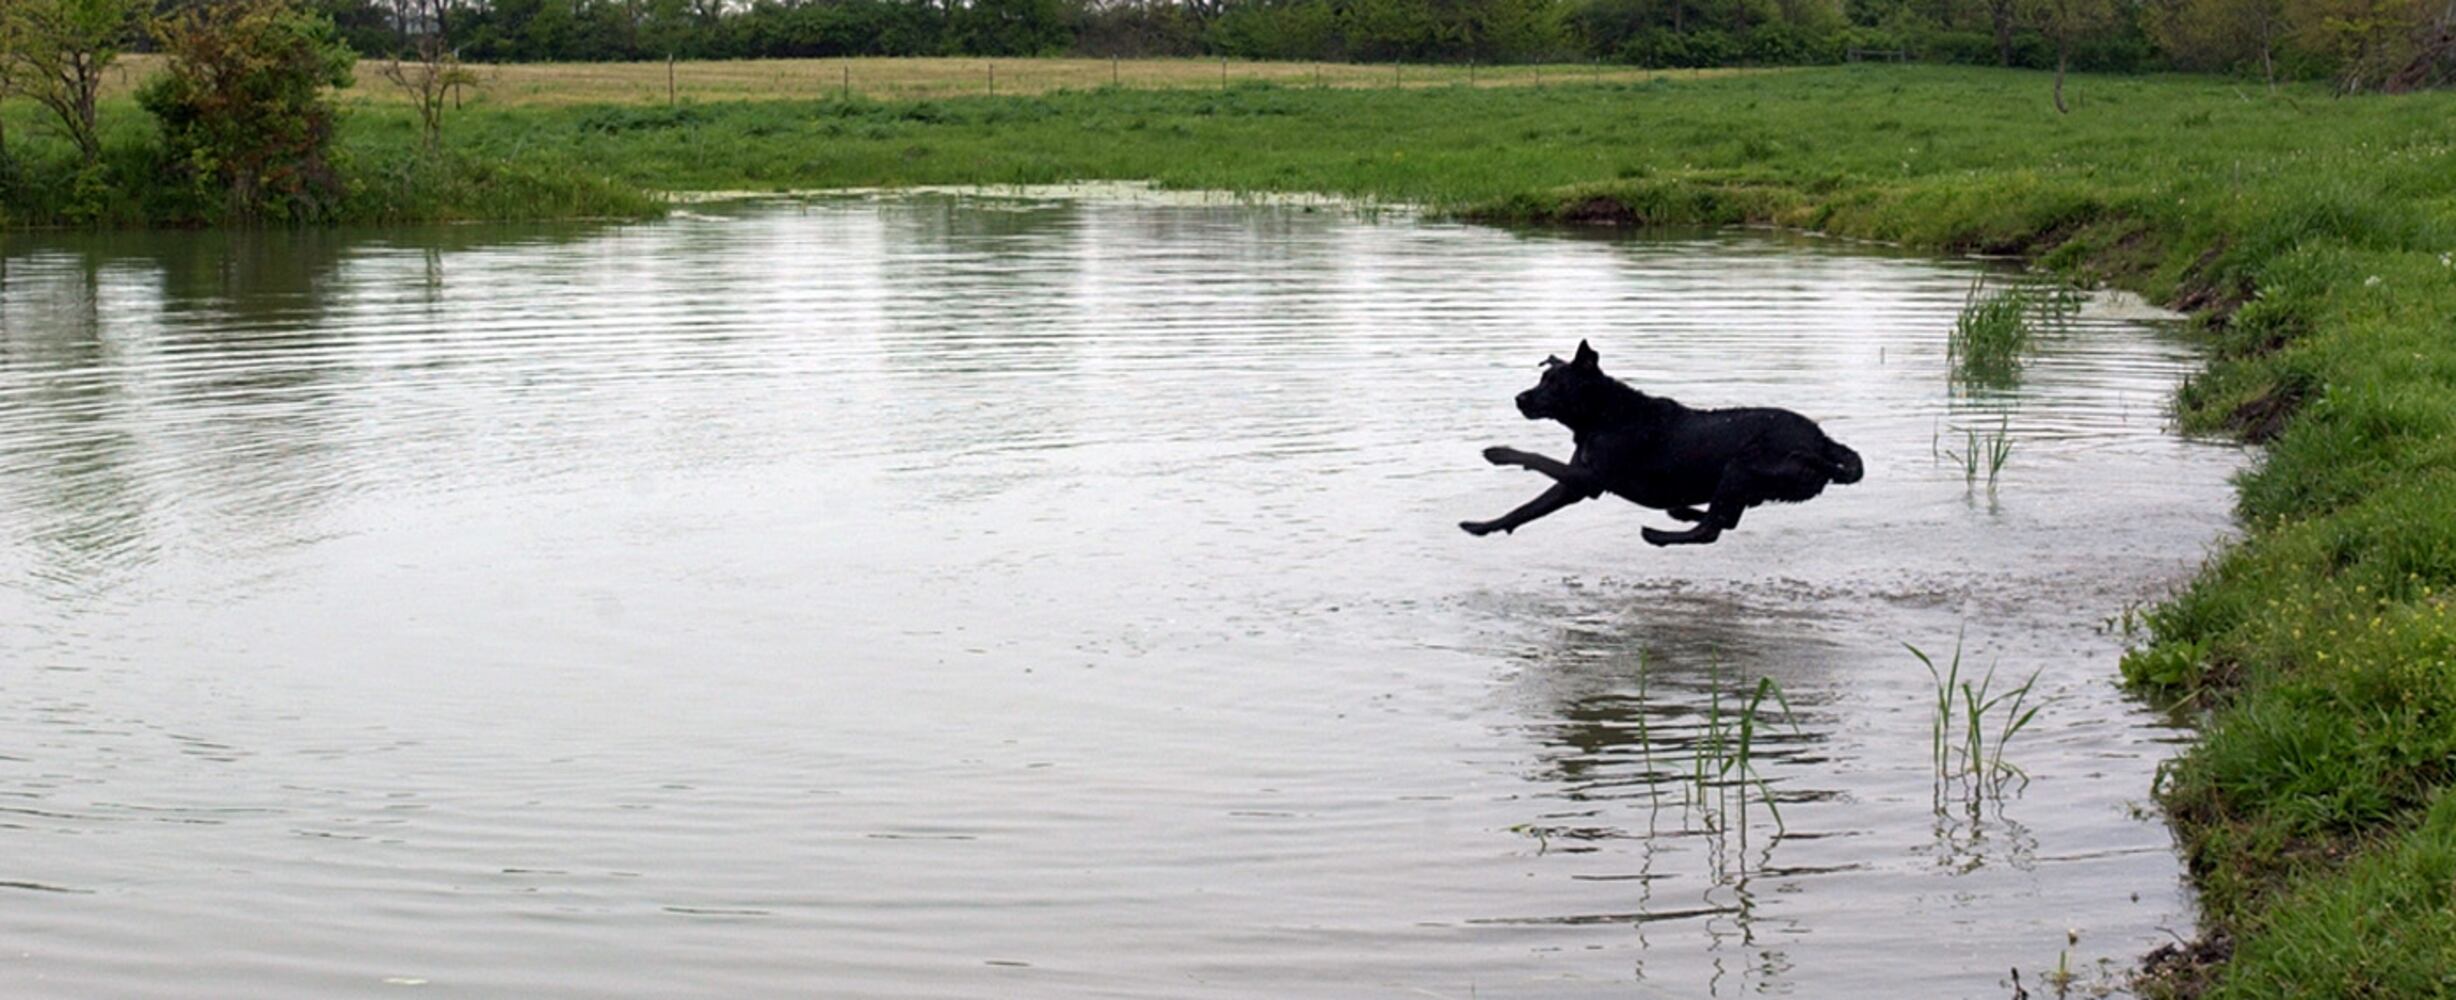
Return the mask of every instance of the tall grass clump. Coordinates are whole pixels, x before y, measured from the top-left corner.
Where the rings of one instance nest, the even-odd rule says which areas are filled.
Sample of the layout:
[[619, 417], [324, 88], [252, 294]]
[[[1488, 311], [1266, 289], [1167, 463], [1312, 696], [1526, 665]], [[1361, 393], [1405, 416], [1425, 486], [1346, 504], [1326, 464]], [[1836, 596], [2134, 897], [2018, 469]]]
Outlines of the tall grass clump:
[[1759, 767], [1759, 737], [1769, 723], [1782, 722], [1797, 727], [1786, 698], [1772, 677], [1762, 677], [1742, 696], [1737, 690], [1726, 691], [1719, 662], [1711, 675], [1709, 698], [1701, 735], [1693, 747], [1686, 803], [1703, 811], [1710, 830], [1736, 830], [1744, 846], [1749, 836], [1749, 815], [1754, 805], [1763, 805], [1778, 833], [1786, 828], [1770, 783]]
[[1974, 279], [1948, 341], [1948, 356], [1955, 381], [1977, 388], [2002, 389], [2019, 385], [2025, 356], [2036, 338], [2032, 316], [2042, 305], [2035, 293], [2018, 286], [1985, 293], [1983, 279]]
[[1996, 486], [2015, 448], [2009, 429], [2009, 416], [2000, 417], [1997, 428], [1983, 432], [1977, 428], [1966, 427], [1962, 429], [1963, 443], [1959, 450], [1943, 448], [1940, 441], [1931, 443], [1931, 450], [1937, 458], [1959, 465], [1965, 473], [1965, 482], [1975, 486], [1983, 472], [1990, 491]]
[[368, 159], [372, 169], [353, 170], [343, 214], [355, 222], [391, 223], [644, 217], [662, 210], [659, 200], [647, 191], [580, 166], [565, 163], [499, 160], [448, 152], [440, 155], [398, 159]]
[[1926, 668], [1935, 682], [1931, 721], [1931, 747], [1938, 809], [1953, 800], [1975, 807], [1986, 799], [2000, 799], [2011, 781], [2028, 782], [2027, 772], [2005, 757], [2008, 746], [2034, 719], [2041, 706], [2030, 701], [2039, 675], [2035, 672], [2017, 685], [1999, 687], [1995, 666], [1974, 677], [1963, 672], [1963, 645], [1958, 641], [1948, 662], [1940, 667], [1932, 656], [1912, 645], [1904, 645]]

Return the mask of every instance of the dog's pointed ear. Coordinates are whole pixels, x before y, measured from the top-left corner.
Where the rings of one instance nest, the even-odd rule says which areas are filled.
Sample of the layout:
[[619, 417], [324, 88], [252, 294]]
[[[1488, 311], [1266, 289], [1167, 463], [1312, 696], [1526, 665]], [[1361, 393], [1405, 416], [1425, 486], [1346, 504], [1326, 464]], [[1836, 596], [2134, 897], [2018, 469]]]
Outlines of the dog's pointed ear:
[[1550, 355], [1541, 363], [1541, 367], [1547, 369], [1558, 367], [1567, 363], [1555, 355]]
[[1585, 340], [1581, 340], [1571, 364], [1587, 368], [1593, 368], [1597, 366], [1599, 361], [1599, 356]]

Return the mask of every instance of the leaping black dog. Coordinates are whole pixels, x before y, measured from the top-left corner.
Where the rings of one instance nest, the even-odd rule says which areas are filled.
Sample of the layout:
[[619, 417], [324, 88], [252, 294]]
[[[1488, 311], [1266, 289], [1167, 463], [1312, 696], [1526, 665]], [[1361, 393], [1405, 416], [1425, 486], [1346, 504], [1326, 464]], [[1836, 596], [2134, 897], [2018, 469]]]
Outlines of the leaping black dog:
[[1802, 502], [1819, 495], [1829, 483], [1851, 484], [1863, 478], [1862, 460], [1854, 451], [1830, 439], [1808, 418], [1780, 408], [1690, 409], [1669, 398], [1649, 396], [1601, 372], [1597, 353], [1582, 340], [1571, 362], [1549, 357], [1538, 385], [1516, 397], [1517, 408], [1529, 419], [1554, 419], [1572, 429], [1576, 450], [1568, 463], [1507, 447], [1490, 447], [1482, 453], [1493, 465], [1516, 465], [1552, 477], [1556, 484], [1533, 500], [1492, 521], [1460, 523], [1473, 536], [1508, 531], [1577, 502], [1610, 493], [1694, 525], [1683, 532], [1643, 529], [1644, 540], [1656, 545], [1711, 543], [1738, 524], [1744, 510], [1770, 501]]

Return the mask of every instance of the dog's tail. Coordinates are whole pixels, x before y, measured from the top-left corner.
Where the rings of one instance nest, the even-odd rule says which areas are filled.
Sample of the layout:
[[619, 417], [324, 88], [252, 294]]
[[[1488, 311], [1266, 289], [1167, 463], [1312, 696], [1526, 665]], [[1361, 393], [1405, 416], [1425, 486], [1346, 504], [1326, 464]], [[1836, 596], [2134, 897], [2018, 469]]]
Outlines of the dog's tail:
[[1855, 451], [1827, 437], [1822, 446], [1819, 457], [1827, 464], [1827, 474], [1835, 484], [1849, 484], [1858, 482], [1863, 476], [1864, 470], [1861, 458]]

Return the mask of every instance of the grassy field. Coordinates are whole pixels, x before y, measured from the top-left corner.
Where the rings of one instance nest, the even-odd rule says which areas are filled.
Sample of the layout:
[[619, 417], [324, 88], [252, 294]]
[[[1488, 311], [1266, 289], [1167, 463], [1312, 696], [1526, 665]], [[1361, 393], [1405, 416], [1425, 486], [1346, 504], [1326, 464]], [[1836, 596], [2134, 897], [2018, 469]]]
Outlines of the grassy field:
[[[644, 192], [1136, 179], [1189, 188], [1323, 192], [1420, 204], [1476, 219], [1630, 224], [1774, 223], [1941, 251], [2017, 252], [2076, 279], [2122, 284], [2197, 311], [2216, 356], [2179, 398], [2184, 421], [2266, 441], [2266, 459], [2239, 483], [2246, 540], [2214, 558], [2188, 590], [2139, 616], [2141, 647], [2122, 667], [2145, 696], [2201, 716], [2204, 738], [2175, 762], [2161, 790], [2204, 894], [2209, 945], [2177, 979], [2221, 997], [2456, 996], [2456, 671], [2456, 351], [2456, 94], [2347, 98], [2201, 78], [2075, 78], [2075, 114], [2053, 114], [2045, 75], [1987, 70], [1871, 66], [1595, 82], [1571, 77], [1520, 86], [1379, 87], [1197, 82], [1207, 63], [1135, 67], [1188, 82], [1164, 90], [1099, 85], [1027, 95], [844, 99], [776, 68], [779, 100], [643, 99], [635, 66], [610, 79], [521, 94], [500, 79], [447, 124], [448, 159], [421, 161], [407, 109], [369, 97], [342, 137], [361, 196], [349, 218], [372, 220], [648, 211]], [[109, 108], [115, 155], [140, 188], [147, 125], [122, 101]], [[120, 194], [100, 219], [157, 219], [141, 191]], [[19, 219], [57, 210], [17, 195]], [[913, 86], [969, 90], [960, 73]], [[12, 143], [31, 114], [11, 109]]]

